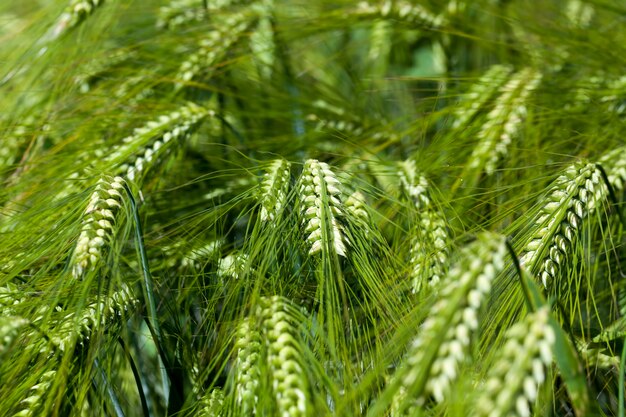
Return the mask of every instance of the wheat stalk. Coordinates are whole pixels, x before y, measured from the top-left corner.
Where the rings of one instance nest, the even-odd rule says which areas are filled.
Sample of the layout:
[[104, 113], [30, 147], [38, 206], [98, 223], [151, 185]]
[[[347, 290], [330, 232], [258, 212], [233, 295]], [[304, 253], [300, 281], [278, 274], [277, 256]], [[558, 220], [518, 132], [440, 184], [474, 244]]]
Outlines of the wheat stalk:
[[329, 248], [333, 249], [337, 255], [346, 257], [346, 239], [343, 232], [343, 228], [339, 221], [339, 217], [344, 215], [341, 199], [340, 182], [327, 164], [310, 158], [305, 163], [300, 180], [300, 190], [303, 219], [306, 234], [308, 233], [307, 240], [311, 246], [308, 254], [312, 255], [325, 250], [325, 242], [329, 242]]
[[468, 359], [471, 337], [478, 329], [481, 311], [490, 294], [494, 279], [504, 269], [507, 250], [504, 237], [489, 233], [483, 233], [477, 237], [477, 241], [462, 250], [461, 259], [450, 271], [445, 285], [441, 291], [439, 300], [432, 309], [429, 316], [420, 328], [419, 334], [412, 344], [403, 363], [394, 378], [395, 382], [391, 385], [396, 391], [393, 408], [402, 413], [410, 406], [410, 400], [415, 399], [419, 405], [431, 396], [439, 403], [443, 402], [458, 375], [460, 365]]
[[261, 182], [261, 194], [260, 196], [261, 208], [260, 217], [263, 222], [274, 221], [280, 214], [285, 206], [288, 190], [289, 192], [290, 168], [290, 163], [282, 159], [276, 159], [270, 165]]
[[113, 177], [103, 176], [98, 182], [83, 215], [83, 226], [75, 247], [73, 258], [72, 274], [74, 278], [80, 278], [89, 270], [93, 270], [103, 257], [103, 251], [109, 244], [113, 236], [119, 212], [125, 200], [123, 196], [125, 181], [120, 177]]
[[507, 331], [506, 340], [498, 360], [489, 371], [486, 382], [482, 388], [482, 393], [477, 401], [476, 410], [473, 415], [477, 417], [484, 416], [494, 417], [516, 415], [522, 417], [528, 417], [532, 416], [531, 408], [537, 399], [539, 387], [546, 381], [546, 368], [552, 365], [552, 352], [555, 341], [555, 335], [548, 322], [550, 309], [546, 306], [529, 315], [521, 322], [516, 324]]
[[560, 270], [565, 264], [569, 255], [571, 246], [575, 243], [584, 219], [606, 200], [608, 194], [608, 190], [603, 180], [601, 172], [595, 164], [575, 164], [567, 168], [552, 186], [547, 199], [535, 221], [534, 229], [523, 250], [520, 263], [540, 278], [545, 288], [550, 289], [557, 278]]

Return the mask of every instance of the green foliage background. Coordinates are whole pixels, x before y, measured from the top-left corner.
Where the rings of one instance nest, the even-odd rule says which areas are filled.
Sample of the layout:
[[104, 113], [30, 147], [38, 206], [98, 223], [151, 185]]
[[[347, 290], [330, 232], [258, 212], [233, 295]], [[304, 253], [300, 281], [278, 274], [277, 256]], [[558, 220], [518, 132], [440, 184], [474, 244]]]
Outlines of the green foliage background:
[[27, 0], [0, 2], [0, 416], [59, 415], [170, 416], [179, 415], [555, 416], [624, 415], [625, 292], [623, 207], [626, 176], [626, 3], [616, 0], [391, 0], [363, 2], [319, 0]]

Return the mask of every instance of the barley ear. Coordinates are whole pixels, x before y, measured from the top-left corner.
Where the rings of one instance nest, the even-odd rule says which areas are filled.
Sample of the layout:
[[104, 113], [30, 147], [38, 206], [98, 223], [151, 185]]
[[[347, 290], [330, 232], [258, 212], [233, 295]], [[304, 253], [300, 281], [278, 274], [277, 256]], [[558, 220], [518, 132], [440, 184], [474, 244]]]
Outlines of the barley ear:
[[577, 242], [578, 235], [585, 219], [607, 200], [608, 190], [601, 173], [596, 164], [587, 164], [575, 164], [567, 168], [559, 178], [553, 184], [547, 198], [547, 202], [542, 207], [539, 214], [536, 218], [534, 227], [520, 257], [520, 263], [532, 273], [539, 277], [545, 288], [551, 290], [559, 276], [560, 271], [565, 267], [573, 245]]
[[299, 187], [304, 228], [307, 235], [306, 239], [310, 246], [309, 254], [314, 255], [321, 252], [333, 251], [336, 255], [346, 257], [346, 239], [339, 219], [345, 214], [341, 197], [340, 182], [327, 164], [311, 159], [306, 161], [301, 175]]
[[125, 200], [123, 196], [124, 180], [120, 177], [103, 176], [98, 182], [83, 215], [83, 226], [77, 241], [73, 256], [72, 277], [79, 280], [87, 272], [94, 269], [102, 259], [105, 251], [109, 245], [119, 224], [119, 213]]
[[260, 217], [262, 222], [274, 221], [280, 214], [284, 208], [286, 203], [287, 194], [289, 190], [290, 168], [290, 163], [282, 159], [277, 159], [271, 163], [261, 182], [261, 187], [259, 199], [261, 203], [261, 208]]
[[401, 414], [413, 406], [421, 406], [431, 397], [440, 404], [449, 394], [452, 385], [459, 375], [459, 368], [470, 357], [470, 343], [473, 336], [478, 330], [481, 314], [490, 295], [494, 279], [504, 268], [507, 249], [504, 237], [484, 232], [475, 241], [463, 250], [459, 262], [451, 269], [439, 295], [439, 299], [433, 307], [430, 314], [421, 327], [417, 336], [412, 344], [389, 389], [395, 391], [393, 399], [393, 408]]
[[550, 314], [548, 306], [544, 306], [526, 317], [507, 331], [506, 336], [506, 341], [500, 352], [499, 358], [489, 371], [486, 381], [483, 386], [479, 387], [480, 395], [477, 400], [474, 416], [479, 417], [483, 416], [496, 417], [514, 415], [522, 417], [532, 417], [532, 408], [537, 400], [540, 387], [546, 382], [546, 374], [552, 363], [555, 335], [548, 322]]
[[267, 362], [271, 375], [271, 384], [276, 403], [276, 415], [287, 417], [304, 417], [311, 414], [311, 400], [309, 396], [309, 382], [303, 366], [304, 362], [302, 355], [303, 348], [299, 339], [298, 323], [294, 322], [294, 314], [289, 311], [293, 308], [287, 300], [281, 297], [275, 297], [263, 299], [259, 313], [262, 320], [263, 332], [267, 353]]

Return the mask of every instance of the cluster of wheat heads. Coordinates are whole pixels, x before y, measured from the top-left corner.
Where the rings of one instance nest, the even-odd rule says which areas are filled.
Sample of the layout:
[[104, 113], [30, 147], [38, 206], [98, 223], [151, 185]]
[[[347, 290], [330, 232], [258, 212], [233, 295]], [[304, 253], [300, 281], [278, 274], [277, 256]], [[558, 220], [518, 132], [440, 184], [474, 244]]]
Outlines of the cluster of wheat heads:
[[528, 1], [398, 0], [335, 1], [331, 0], [27, 0], [0, 3], [0, 302], [0, 410], [2, 416], [387, 416], [550, 416], [624, 415], [626, 308], [623, 249], [626, 188], [626, 54], [625, 5], [615, 1], [568, 0]]

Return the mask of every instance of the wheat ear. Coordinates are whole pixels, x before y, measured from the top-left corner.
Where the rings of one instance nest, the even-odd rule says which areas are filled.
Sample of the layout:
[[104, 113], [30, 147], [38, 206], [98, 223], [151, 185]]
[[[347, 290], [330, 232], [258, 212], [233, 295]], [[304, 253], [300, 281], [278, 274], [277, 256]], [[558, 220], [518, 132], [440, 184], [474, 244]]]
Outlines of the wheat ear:
[[276, 401], [277, 415], [283, 417], [297, 417], [310, 415], [311, 409], [308, 395], [308, 380], [303, 368], [302, 347], [300, 343], [297, 329], [298, 325], [294, 320], [294, 314], [288, 310], [294, 309], [287, 300], [278, 296], [262, 299], [260, 315], [264, 332], [263, 333], [267, 351], [267, 362], [271, 373], [272, 387]]
[[552, 186], [545, 203], [536, 219], [533, 231], [524, 248], [520, 261], [530, 272], [540, 277], [545, 288], [551, 289], [554, 282], [558, 277], [559, 272], [566, 262], [569, 255], [571, 246], [576, 242], [579, 231], [585, 218], [607, 199], [608, 189], [596, 164], [587, 164], [575, 164], [567, 168]]
[[398, 174], [402, 188], [411, 199], [418, 214], [418, 224], [411, 232], [410, 257], [412, 288], [413, 293], [420, 292], [425, 282], [432, 286], [438, 284], [445, 274], [445, 266], [449, 257], [449, 243], [450, 239], [444, 218], [433, 205], [428, 191], [430, 187], [426, 177], [418, 173], [414, 160], [408, 160], [400, 163]]
[[103, 252], [113, 237], [118, 214], [125, 200], [123, 196], [124, 190], [124, 180], [120, 177], [103, 176], [98, 182], [94, 191], [91, 196], [87, 207], [83, 215], [83, 226], [75, 247], [73, 258], [72, 274], [74, 278], [80, 278], [89, 270], [93, 269], [101, 260], [103, 256]]
[[[172, 0], [167, 5], [159, 7], [156, 26], [160, 29], [177, 29], [188, 24], [201, 22], [207, 19], [209, 9], [202, 8], [202, 4], [194, 0]], [[213, 5], [213, 1], [206, 5]]]
[[626, 180], [626, 146], [622, 146], [608, 152], [600, 158], [598, 162], [605, 170], [607, 175], [607, 179], [612, 188], [616, 192], [622, 192], [625, 190]]
[[177, 141], [185, 138], [193, 132], [206, 117], [214, 116], [214, 111], [190, 103], [167, 115], [162, 115], [156, 120], [148, 122], [142, 127], [135, 129], [132, 135], [122, 139], [123, 144], [115, 150], [107, 160], [108, 163], [114, 165], [122, 161], [118, 169], [118, 174], [132, 180], [139, 182], [146, 171], [163, 158], [175, 145]]
[[213, 389], [200, 400], [200, 408], [197, 412], [197, 416], [202, 417], [220, 417], [224, 415], [222, 411], [224, 404], [224, 400], [225, 400], [223, 391], [218, 388]]
[[71, 0], [53, 28], [50, 34], [50, 38], [53, 39], [57, 38], [66, 32], [78, 26], [90, 15], [95, 12], [95, 10], [104, 4], [106, 0]]
[[7, 353], [20, 333], [20, 329], [29, 324], [29, 321], [21, 317], [7, 315], [3, 309], [3, 314], [0, 318], [0, 361], [5, 353]]
[[234, 366], [235, 378], [236, 405], [244, 415], [251, 415], [255, 414], [258, 401], [259, 390], [259, 386], [261, 375], [260, 367], [262, 342], [260, 333], [252, 325], [253, 319], [245, 319], [238, 327], [236, 336], [235, 347], [237, 352]]
[[440, 28], [448, 23], [443, 15], [437, 15], [431, 12], [421, 5], [402, 0], [395, 1], [389, 0], [385, 0], [378, 3], [363, 1], [359, 2], [355, 10], [350, 13], [350, 14], [363, 19], [380, 19], [380, 18], [393, 20], [434, 29]]
[[512, 71], [511, 67], [504, 65], [493, 65], [481, 76], [477, 83], [471, 86], [468, 92], [463, 95], [462, 100], [462, 105], [457, 108], [453, 114], [454, 120], [453, 127], [457, 128], [466, 124], [490, 101], [510, 75]]
[[346, 256], [346, 241], [339, 219], [344, 213], [341, 199], [340, 182], [327, 164], [310, 158], [305, 164], [300, 180], [300, 190], [303, 219], [308, 242], [310, 246], [309, 254], [313, 255], [325, 250], [325, 242], [329, 242], [329, 247], [339, 256]]
[[526, 68], [514, 74], [511, 78], [501, 89], [501, 94], [496, 100], [493, 109], [488, 113], [486, 121], [478, 134], [478, 142], [468, 163], [468, 169], [484, 169], [488, 176], [495, 171], [498, 161], [504, 157], [513, 138], [517, 136], [523, 119], [526, 113], [527, 100], [531, 92], [536, 89], [542, 78], [542, 74], [534, 69]]
[[521, 417], [528, 417], [532, 416], [531, 408], [537, 399], [539, 388], [546, 380], [546, 369], [552, 365], [552, 353], [555, 340], [555, 335], [548, 322], [550, 309], [546, 306], [529, 315], [521, 322], [516, 324], [507, 331], [505, 344], [497, 361], [490, 370], [476, 405], [475, 417], [501, 417], [515, 415]]
[[403, 363], [394, 378], [395, 382], [391, 386], [398, 390], [394, 398], [394, 409], [403, 412], [410, 407], [410, 399], [416, 399], [418, 404], [422, 404], [430, 395], [438, 402], [442, 402], [449, 393], [452, 383], [457, 379], [459, 366], [468, 359], [472, 334], [478, 330], [481, 311], [490, 294], [494, 279], [504, 268], [507, 251], [504, 237], [488, 233], [483, 233], [477, 237], [477, 241], [463, 249], [459, 262], [450, 270], [446, 284], [442, 288], [439, 301], [433, 307], [431, 313], [420, 328], [419, 334], [412, 344]]
[[285, 206], [288, 190], [289, 192], [290, 168], [290, 163], [282, 159], [277, 159], [272, 162], [264, 176], [260, 186], [261, 192], [259, 198], [261, 205], [260, 217], [263, 222], [274, 221], [280, 214]]
[[240, 40], [256, 20], [256, 15], [248, 13], [237, 13], [220, 20], [220, 27], [210, 31], [207, 34], [198, 44], [195, 52], [190, 54], [188, 58], [181, 63], [176, 79], [182, 80], [176, 84], [176, 89], [181, 89], [187, 83], [196, 79], [203, 71], [212, 70], [220, 61], [232, 46]]

